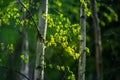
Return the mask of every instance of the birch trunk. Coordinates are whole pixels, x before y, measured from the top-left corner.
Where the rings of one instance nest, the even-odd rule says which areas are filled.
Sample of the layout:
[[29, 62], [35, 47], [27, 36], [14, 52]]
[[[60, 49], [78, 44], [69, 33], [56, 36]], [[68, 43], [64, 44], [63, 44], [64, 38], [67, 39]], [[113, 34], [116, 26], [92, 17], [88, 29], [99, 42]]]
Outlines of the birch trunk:
[[[37, 40], [36, 58], [36, 63], [34, 75], [34, 80], [44, 80], [44, 61], [45, 47], [44, 41], [41, 41], [39, 37]], [[39, 28], [40, 33], [44, 40], [46, 39], [47, 24], [47, 18], [45, 17], [43, 17], [43, 15], [47, 16], [48, 12], [48, 0], [39, 0], [41, 1], [40, 4], [39, 19], [38, 30]]]
[[102, 53], [101, 40], [101, 33], [98, 21], [98, 17], [96, 9], [96, 3], [95, 5], [96, 1], [95, 0], [91, 0], [91, 3], [92, 15], [94, 27], [95, 40], [96, 54], [96, 61], [97, 75], [97, 80], [103, 80], [103, 76], [102, 67]]
[[[22, 31], [23, 35], [23, 41], [22, 50], [22, 54], [20, 55], [24, 55], [24, 59], [21, 59], [21, 71], [19, 71], [27, 77], [28, 77], [29, 73], [29, 66], [28, 62], [29, 58], [28, 49], [28, 36], [26, 31], [24, 31], [26, 30]], [[20, 80], [28, 80], [28, 79], [24, 77], [20, 77]]]
[[[22, 50], [21, 50], [21, 55], [23, 55], [24, 58], [23, 59], [21, 59], [21, 68], [20, 68], [20, 71], [23, 75], [25, 75], [26, 77], [22, 77], [22, 76], [20, 76], [20, 80], [28, 80], [27, 78], [29, 78], [29, 55], [28, 52], [30, 51], [28, 49], [29, 49], [29, 45], [28, 44], [30, 44], [28, 43], [28, 35], [25, 29], [26, 24], [24, 23], [24, 26], [22, 26], [20, 27], [20, 32], [21, 32], [22, 38], [23, 39], [23, 43], [22, 43]], [[28, 14], [26, 12], [21, 16], [20, 20], [25, 20], [26, 19], [26, 15]], [[19, 5], [21, 9], [22, 7], [21, 5]], [[22, 2], [22, 0], [20, 0]], [[22, 27], [24, 27], [24, 29]], [[26, 78], [26, 77], [28, 77]]]
[[85, 73], [86, 59], [86, 50], [85, 52], [86, 44], [86, 19], [85, 10], [84, 12], [85, 8], [83, 4], [81, 4], [80, 13], [80, 21], [81, 29], [81, 33], [80, 46], [79, 50], [80, 56], [78, 66], [78, 80], [85, 80]]

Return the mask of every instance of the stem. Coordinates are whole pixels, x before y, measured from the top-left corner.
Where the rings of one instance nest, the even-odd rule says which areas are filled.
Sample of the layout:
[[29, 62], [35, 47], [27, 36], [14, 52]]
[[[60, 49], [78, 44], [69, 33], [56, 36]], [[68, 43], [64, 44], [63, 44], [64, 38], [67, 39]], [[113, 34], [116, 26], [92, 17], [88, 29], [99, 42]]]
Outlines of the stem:
[[[16, 70], [12, 70], [12, 71], [17, 73], [24, 77], [28, 80], [30, 80], [27, 76], [20, 72]], [[9, 70], [10, 68], [3, 66], [0, 65], [1, 68]]]

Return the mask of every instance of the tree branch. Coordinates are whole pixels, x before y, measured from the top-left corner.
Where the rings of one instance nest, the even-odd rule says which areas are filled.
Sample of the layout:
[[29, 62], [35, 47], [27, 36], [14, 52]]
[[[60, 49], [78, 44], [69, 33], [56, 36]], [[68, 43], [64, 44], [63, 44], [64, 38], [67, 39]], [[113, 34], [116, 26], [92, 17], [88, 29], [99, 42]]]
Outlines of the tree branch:
[[[14, 72], [19, 74], [24, 77], [28, 80], [30, 80], [27, 76], [20, 72], [16, 70], [11, 70]], [[1, 68], [8, 70], [9, 70], [11, 69], [5, 66], [0, 65]]]
[[38, 35], [37, 33], [38, 36], [37, 36], [39, 40], [43, 42], [43, 44], [45, 40], [44, 39], [40, 33], [39, 28], [38, 28], [36, 23], [34, 19], [30, 10], [26, 7], [25, 6], [20, 0], [18, 0], [18, 4], [19, 2], [21, 6], [26, 9], [27, 12], [29, 13], [32, 20], [37, 30]]

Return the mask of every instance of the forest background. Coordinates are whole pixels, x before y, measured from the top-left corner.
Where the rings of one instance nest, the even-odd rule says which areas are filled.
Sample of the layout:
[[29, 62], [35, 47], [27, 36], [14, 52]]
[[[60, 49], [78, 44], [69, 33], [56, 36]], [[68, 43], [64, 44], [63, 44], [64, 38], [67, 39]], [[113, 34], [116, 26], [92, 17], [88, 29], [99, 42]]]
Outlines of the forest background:
[[[0, 0], [0, 80], [22, 80], [22, 77], [23, 78], [27, 80], [33, 80], [34, 78], [34, 72], [36, 61], [36, 49], [37, 41], [38, 35], [37, 37], [38, 32], [35, 26], [35, 22], [38, 26], [39, 22], [39, 12], [40, 4], [41, 0], [23, 0], [22, 2], [25, 6], [26, 8], [22, 7], [18, 0]], [[46, 37], [45, 45], [44, 66], [44, 79], [47, 80], [77, 80], [78, 78], [78, 63], [80, 55], [79, 52], [81, 33], [80, 35], [81, 30], [80, 19], [80, 13], [81, 5], [83, 0], [49, 0], [48, 5], [48, 14], [47, 18], [48, 22]], [[119, 52], [120, 48], [119, 45], [120, 35], [120, 21], [119, 23], [120, 15], [119, 17], [120, 11], [120, 6], [119, 4], [120, 0], [95, 0], [98, 2], [96, 3], [99, 25], [101, 29], [102, 52], [102, 63], [103, 69], [102, 71], [104, 80], [120, 80], [120, 59], [119, 61], [120, 56]], [[85, 10], [86, 18], [86, 65], [85, 76], [86, 80], [97, 80], [96, 61], [95, 54], [96, 56], [95, 46], [94, 29], [92, 20], [92, 16], [91, 5], [90, 0], [86, 0], [85, 4], [86, 6]], [[22, 74], [21, 71], [27, 70], [28, 68], [29, 72], [25, 74]], [[26, 10], [27, 7], [31, 13], [31, 14]], [[43, 13], [43, 17], [46, 18], [44, 14]], [[27, 52], [27, 55], [23, 54]], [[33, 17], [33, 19], [30, 18]], [[27, 40], [27, 42], [24, 41]], [[26, 69], [25, 68], [26, 65]]]

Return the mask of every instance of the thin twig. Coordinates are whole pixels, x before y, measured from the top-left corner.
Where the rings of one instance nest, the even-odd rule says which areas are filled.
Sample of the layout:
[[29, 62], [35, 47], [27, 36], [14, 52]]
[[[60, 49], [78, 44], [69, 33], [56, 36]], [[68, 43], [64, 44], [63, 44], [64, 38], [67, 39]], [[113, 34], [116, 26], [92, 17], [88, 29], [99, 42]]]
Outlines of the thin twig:
[[[20, 72], [16, 70], [11, 70], [14, 72], [19, 74], [24, 77], [28, 80], [29, 80], [31, 79], [27, 77], [27, 76]], [[11, 69], [5, 66], [0, 65], [1, 68], [8, 70], [9, 70]]]

